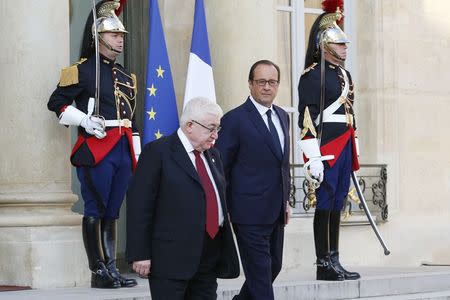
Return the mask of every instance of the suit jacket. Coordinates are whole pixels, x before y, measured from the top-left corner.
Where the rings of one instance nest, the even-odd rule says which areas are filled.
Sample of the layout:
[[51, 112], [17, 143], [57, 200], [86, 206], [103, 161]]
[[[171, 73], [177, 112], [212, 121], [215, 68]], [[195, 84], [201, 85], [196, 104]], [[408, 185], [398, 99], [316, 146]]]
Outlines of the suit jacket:
[[[127, 203], [127, 243], [126, 250], [128, 262], [151, 259], [151, 274], [162, 278], [179, 279], [190, 279], [195, 273], [199, 265], [202, 253], [205, 234], [206, 210], [205, 195], [197, 173], [176, 132], [172, 135], [157, 140], [146, 145], [141, 154], [136, 172], [128, 190]], [[223, 247], [219, 264], [217, 268], [217, 277], [222, 278], [236, 278], [239, 274], [239, 263], [230, 225], [225, 202], [225, 181], [220, 153], [214, 149], [209, 149], [205, 154], [218, 190], [224, 215], [223, 232]]]
[[227, 201], [230, 212], [232, 223], [245, 224], [272, 224], [279, 218], [284, 221], [286, 206], [289, 196], [290, 183], [289, 156], [290, 151], [289, 122], [288, 114], [278, 106], [272, 105], [280, 120], [284, 135], [284, 152], [281, 158], [277, 156], [277, 152], [271, 135], [263, 119], [249, 98], [243, 104], [225, 114], [221, 121], [222, 129], [219, 134], [216, 146], [221, 151], [227, 182]]

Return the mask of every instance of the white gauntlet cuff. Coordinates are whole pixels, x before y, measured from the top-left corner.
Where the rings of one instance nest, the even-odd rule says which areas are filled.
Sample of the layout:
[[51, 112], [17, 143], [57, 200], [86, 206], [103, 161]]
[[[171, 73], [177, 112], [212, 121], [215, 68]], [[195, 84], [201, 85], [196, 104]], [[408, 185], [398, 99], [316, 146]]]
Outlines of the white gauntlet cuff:
[[355, 137], [355, 141], [354, 139], [355, 145], [356, 153], [359, 158], [360, 152], [360, 150], [358, 137]]
[[136, 159], [137, 161], [141, 152], [141, 144], [140, 137], [138, 133], [133, 133], [132, 140], [133, 144], [133, 148]]
[[321, 157], [320, 149], [319, 146], [318, 141], [315, 137], [310, 139], [305, 139], [301, 140], [298, 142], [302, 151], [308, 159], [319, 157]]
[[65, 110], [60, 114], [59, 119], [59, 123], [63, 125], [71, 125], [80, 126], [82, 120], [88, 115], [71, 105], [70, 105], [65, 108]]

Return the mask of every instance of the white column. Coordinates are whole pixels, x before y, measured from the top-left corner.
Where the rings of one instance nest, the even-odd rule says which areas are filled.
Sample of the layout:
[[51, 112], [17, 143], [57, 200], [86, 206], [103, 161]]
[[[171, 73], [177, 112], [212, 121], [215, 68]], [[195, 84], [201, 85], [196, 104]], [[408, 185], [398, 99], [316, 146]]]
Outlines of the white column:
[[89, 273], [83, 247], [81, 232], [81, 216], [73, 213], [70, 208], [78, 198], [71, 192], [70, 164], [68, 158], [70, 151], [70, 131], [57, 123], [56, 115], [47, 110], [46, 104], [51, 93], [58, 81], [60, 69], [69, 64], [70, 43], [69, 38], [69, 1], [53, 0], [30, 1], [24, 0], [2, 0], [0, 4], [0, 18], [3, 24], [0, 28], [0, 89], [2, 93], [0, 104], [0, 134], [1, 140], [0, 175], [0, 285], [12, 285], [29, 286], [36, 288], [73, 286], [87, 283]]

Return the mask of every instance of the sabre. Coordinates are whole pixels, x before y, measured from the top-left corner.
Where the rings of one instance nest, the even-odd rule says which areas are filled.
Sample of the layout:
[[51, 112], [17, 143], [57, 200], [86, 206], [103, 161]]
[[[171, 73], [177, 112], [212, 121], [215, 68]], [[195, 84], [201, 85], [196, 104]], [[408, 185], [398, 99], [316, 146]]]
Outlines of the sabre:
[[93, 33], [95, 48], [95, 59], [96, 57], [95, 64], [95, 99], [94, 114], [95, 116], [99, 116], [99, 112], [100, 84], [100, 63], [99, 46], [99, 42], [97, 22], [96, 5], [95, 0], [92, 0], [93, 6], [92, 10], [93, 16]]
[[[321, 75], [320, 88], [320, 97], [319, 118], [319, 122], [318, 133], [317, 138], [319, 147], [320, 149], [323, 130], [323, 114], [325, 103], [325, 70], [324, 47], [324, 43], [323, 38], [325, 31], [323, 31], [320, 36], [319, 40], [321, 44], [321, 62], [320, 71]], [[313, 159], [309, 159], [307, 163], [305, 163], [303, 168], [306, 179], [313, 185], [314, 189], [319, 188], [321, 182], [317, 179], [312, 177], [310, 171], [309, 166], [313, 161], [318, 159], [322, 161], [325, 161], [334, 159], [334, 155], [325, 155], [327, 156], [322, 156], [318, 158]]]
[[382, 237], [373, 219], [367, 206], [366, 201], [359, 185], [356, 174], [354, 171], [351, 173], [352, 180], [365, 213], [368, 219], [370, 224], [376, 235], [384, 250], [384, 255], [389, 255], [390, 251], [387, 246]]
[[319, 129], [317, 138], [318, 140], [319, 147], [321, 146], [321, 142], [323, 130], [323, 116], [325, 101], [325, 69], [324, 47], [324, 41], [323, 37], [324, 37], [325, 30], [321, 33], [320, 37], [321, 49], [321, 67], [320, 71], [321, 75], [320, 88], [320, 96], [319, 125]]

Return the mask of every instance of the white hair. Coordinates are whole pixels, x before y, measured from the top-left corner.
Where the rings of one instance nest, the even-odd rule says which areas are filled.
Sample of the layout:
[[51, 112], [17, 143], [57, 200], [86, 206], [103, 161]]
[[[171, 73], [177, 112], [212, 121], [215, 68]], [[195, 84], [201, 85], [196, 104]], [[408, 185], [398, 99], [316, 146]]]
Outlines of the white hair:
[[180, 120], [180, 126], [183, 127], [189, 122], [193, 120], [202, 120], [207, 114], [211, 114], [219, 117], [220, 119], [223, 115], [223, 111], [217, 103], [213, 102], [207, 98], [201, 97], [195, 97], [188, 101], [181, 115]]

